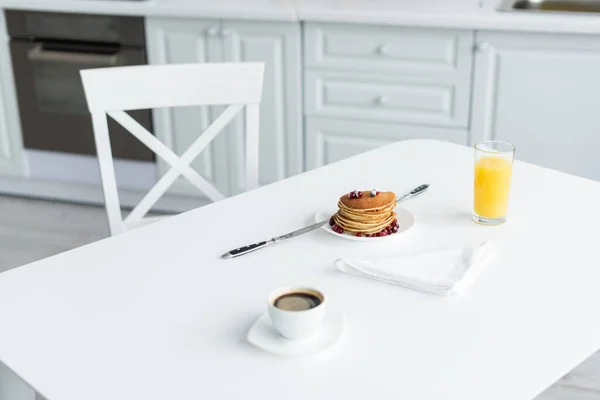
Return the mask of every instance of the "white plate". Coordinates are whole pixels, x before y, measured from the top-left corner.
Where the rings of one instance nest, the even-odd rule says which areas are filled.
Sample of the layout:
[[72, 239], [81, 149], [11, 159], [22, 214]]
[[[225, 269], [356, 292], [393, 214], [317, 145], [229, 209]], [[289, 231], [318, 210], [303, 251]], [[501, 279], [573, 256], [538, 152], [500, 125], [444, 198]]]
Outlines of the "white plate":
[[[381, 237], [358, 237], [352, 234], [346, 233], [340, 234], [332, 230], [330, 225], [328, 223], [321, 228], [333, 235], [340, 238], [357, 241], [373, 242], [387, 240], [391, 239], [400, 234], [408, 230], [415, 225], [415, 219], [414, 215], [405, 209], [401, 208], [396, 208], [397, 219], [399, 226], [399, 230], [393, 234]], [[338, 210], [321, 210], [315, 214], [315, 221], [317, 222], [330, 219], [337, 211]]]
[[271, 353], [286, 356], [308, 355], [320, 352], [330, 347], [336, 343], [344, 330], [344, 319], [343, 314], [336, 312], [328, 312], [319, 331], [310, 339], [299, 341], [290, 340], [285, 338], [278, 333], [272, 325], [267, 312], [264, 312], [253, 325], [249, 331], [247, 337], [248, 341], [257, 347]]

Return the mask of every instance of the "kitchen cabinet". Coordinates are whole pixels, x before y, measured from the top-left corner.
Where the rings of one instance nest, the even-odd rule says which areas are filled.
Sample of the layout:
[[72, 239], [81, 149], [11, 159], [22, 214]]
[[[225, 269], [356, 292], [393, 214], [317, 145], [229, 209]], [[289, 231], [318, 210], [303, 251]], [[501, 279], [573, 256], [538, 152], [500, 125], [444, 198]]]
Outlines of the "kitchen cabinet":
[[[222, 43], [218, 35], [221, 25], [219, 21], [213, 20], [158, 19], [148, 18], [146, 22], [148, 64], [202, 63], [222, 61]], [[219, 114], [221, 107], [181, 107], [153, 110], [154, 134], [178, 155], [182, 154]], [[229, 149], [228, 138], [225, 131], [215, 138], [191, 165], [204, 177], [210, 181], [222, 192], [226, 194], [230, 192], [230, 164], [237, 161], [229, 159]], [[181, 178], [171, 188], [170, 193], [198, 195], [198, 191]], [[160, 176], [170, 170], [170, 165], [158, 159], [158, 168]]]
[[413, 76], [400, 74], [381, 74], [338, 71], [324, 71], [307, 69], [305, 73], [305, 109], [307, 115], [395, 123], [410, 123], [418, 125], [468, 127], [470, 82], [466, 81], [459, 86], [441, 82], [434, 77]]
[[[266, 63], [261, 105], [260, 126], [260, 184], [267, 184], [303, 171], [303, 136], [301, 103], [300, 24], [187, 19], [147, 18], [148, 55], [150, 64], [205, 62], [261, 61]], [[239, 115], [211, 145], [193, 165], [203, 176], [210, 180], [227, 195], [243, 192], [243, 154], [244, 132], [243, 115]], [[189, 107], [180, 109], [158, 110], [154, 113], [155, 135], [180, 154], [216, 116], [222, 107]], [[158, 165], [162, 173], [169, 169], [167, 165]]]
[[415, 138], [447, 140], [467, 145], [468, 134], [474, 31], [464, 30], [328, 23], [306, 23], [304, 31], [304, 108], [306, 116], [306, 152], [307, 168], [315, 168], [395, 141]]
[[344, 24], [306, 23], [304, 33], [305, 92], [304, 101], [306, 114], [312, 116], [327, 117], [395, 123], [406, 123], [424, 126], [468, 127], [472, 63], [473, 32], [468, 30], [456, 30]]
[[[265, 68], [260, 115], [260, 156], [259, 173], [260, 184], [268, 184], [303, 171], [303, 146], [301, 58], [300, 25], [292, 23], [267, 23], [223, 21], [224, 51], [224, 60], [229, 62], [252, 61], [265, 62]], [[243, 141], [243, 122], [241, 116], [228, 127], [233, 130], [235, 147], [240, 160], [243, 149], [240, 145]], [[242, 190], [242, 170], [235, 173], [234, 192]]]
[[597, 152], [600, 147], [600, 116], [597, 99], [600, 89], [600, 36], [535, 34], [494, 32], [478, 32], [477, 38], [472, 110], [471, 143], [483, 140], [503, 140], [516, 144], [516, 158], [533, 163], [600, 181], [600, 159]]
[[312, 169], [385, 145], [401, 140], [423, 138], [446, 140], [461, 144], [467, 144], [468, 131], [464, 129], [424, 127], [419, 126], [343, 120], [323, 118], [307, 118], [306, 124], [307, 168]]
[[468, 29], [444, 29], [432, 27], [414, 27], [341, 23], [322, 23], [306, 22], [304, 32], [305, 44], [304, 51], [305, 65], [310, 68], [389, 73], [396, 75], [424, 76], [437, 77], [439, 81], [445, 81], [449, 83], [462, 83], [469, 78], [471, 67], [471, 54], [473, 38], [473, 31]]

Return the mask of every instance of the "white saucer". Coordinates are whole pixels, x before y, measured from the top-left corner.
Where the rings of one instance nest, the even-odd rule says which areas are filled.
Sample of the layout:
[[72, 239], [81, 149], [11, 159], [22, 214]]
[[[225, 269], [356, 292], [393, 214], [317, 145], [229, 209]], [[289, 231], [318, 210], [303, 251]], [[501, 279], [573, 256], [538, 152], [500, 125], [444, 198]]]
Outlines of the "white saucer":
[[[407, 231], [414, 226], [416, 221], [414, 215], [405, 209], [399, 207], [394, 211], [396, 211], [399, 229], [396, 233], [381, 237], [358, 237], [349, 233], [340, 234], [332, 230], [328, 222], [321, 228], [329, 233], [337, 237], [345, 239], [357, 241], [374, 242], [386, 240], [389, 240]], [[315, 221], [317, 222], [330, 219], [338, 210], [332, 210], [321, 210], [315, 214]]]
[[320, 352], [330, 347], [336, 343], [344, 330], [344, 318], [342, 313], [334, 312], [327, 312], [322, 326], [315, 336], [306, 340], [298, 341], [290, 340], [285, 338], [278, 333], [272, 325], [268, 313], [264, 312], [256, 321], [248, 332], [247, 338], [250, 343], [261, 349], [271, 353], [285, 356], [308, 355]]

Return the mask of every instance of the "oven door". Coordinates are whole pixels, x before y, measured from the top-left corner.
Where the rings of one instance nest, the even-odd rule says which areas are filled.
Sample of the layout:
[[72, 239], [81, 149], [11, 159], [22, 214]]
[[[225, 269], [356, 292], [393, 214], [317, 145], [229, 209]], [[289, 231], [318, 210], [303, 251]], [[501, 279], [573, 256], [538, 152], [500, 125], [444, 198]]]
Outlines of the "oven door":
[[[83, 69], [105, 67], [146, 64], [145, 50], [136, 48], [122, 48], [118, 46], [89, 44], [76, 44], [69, 42], [42, 42], [14, 39], [10, 42], [21, 121], [23, 139], [25, 148], [77, 154], [96, 155], [91, 117], [87, 107], [79, 71]], [[108, 117], [110, 137], [114, 158], [150, 161], [154, 159], [153, 153], [113, 120]], [[152, 130], [150, 110], [130, 111], [131, 116], [150, 131]]]

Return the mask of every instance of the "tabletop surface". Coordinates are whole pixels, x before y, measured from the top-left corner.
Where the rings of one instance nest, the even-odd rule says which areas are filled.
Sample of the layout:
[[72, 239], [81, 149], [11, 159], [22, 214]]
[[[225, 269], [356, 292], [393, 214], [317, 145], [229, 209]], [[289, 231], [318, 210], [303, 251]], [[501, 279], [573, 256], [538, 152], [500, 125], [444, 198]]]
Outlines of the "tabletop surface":
[[[387, 146], [130, 232], [0, 274], [0, 359], [49, 400], [214, 399], [418, 399], [505, 400], [531, 399], [600, 347], [600, 321], [596, 316], [600, 299], [597, 243], [599, 222], [600, 184], [520, 162], [515, 163], [508, 223], [497, 228], [472, 224], [473, 149], [438, 141], [407, 141]], [[463, 297], [439, 297], [339, 273], [333, 268], [333, 260], [342, 257], [364, 258], [389, 256], [480, 242], [491, 238], [499, 245], [499, 254]], [[317, 209], [335, 208], [338, 196], [353, 189], [374, 188], [402, 193], [422, 183], [432, 184], [427, 194], [404, 204], [417, 217], [415, 228], [381, 243], [360, 243], [343, 240], [320, 230], [233, 260], [218, 259], [228, 249], [287, 232], [310, 223]], [[265, 310], [267, 294], [275, 288], [288, 285], [311, 285], [328, 294], [330, 307], [346, 314], [346, 330], [340, 342], [325, 352], [312, 357], [286, 358], [268, 354], [250, 345], [244, 337], [254, 320]]]

